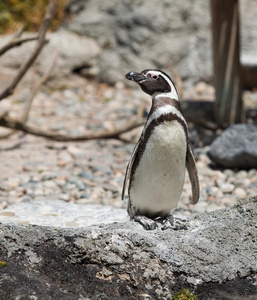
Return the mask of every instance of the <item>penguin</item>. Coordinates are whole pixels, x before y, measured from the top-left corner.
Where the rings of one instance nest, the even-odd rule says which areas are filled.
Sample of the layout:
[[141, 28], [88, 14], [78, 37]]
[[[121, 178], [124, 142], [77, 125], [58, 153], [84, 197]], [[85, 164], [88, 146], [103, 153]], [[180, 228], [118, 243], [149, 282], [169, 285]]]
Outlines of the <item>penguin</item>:
[[125, 176], [122, 193], [122, 200], [124, 200], [128, 184], [128, 199], [127, 210], [131, 220], [138, 222], [147, 230], [151, 230], [157, 228], [159, 223], [162, 229], [187, 229], [182, 220], [172, 218], [172, 212], [176, 207], [180, 199], [184, 183], [186, 168], [191, 182], [192, 192], [191, 203], [196, 204], [198, 201], [200, 192], [198, 174], [194, 157], [189, 143], [188, 130], [188, 126], [181, 110], [178, 94], [175, 86], [172, 80], [165, 72], [155, 69], [147, 69], [140, 72], [130, 72], [125, 75], [126, 79], [136, 82], [146, 94], [152, 96], [152, 105], [140, 137], [134, 149], [127, 166]]

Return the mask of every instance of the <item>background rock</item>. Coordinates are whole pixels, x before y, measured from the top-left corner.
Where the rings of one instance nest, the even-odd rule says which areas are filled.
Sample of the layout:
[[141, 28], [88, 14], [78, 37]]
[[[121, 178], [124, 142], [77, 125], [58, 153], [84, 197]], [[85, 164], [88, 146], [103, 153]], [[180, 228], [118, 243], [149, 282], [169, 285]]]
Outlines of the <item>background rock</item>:
[[[100, 52], [100, 48], [94, 40], [88, 37], [78, 35], [69, 31], [60, 30], [56, 32], [47, 34], [48, 44], [46, 44], [36, 61], [34, 69], [39, 73], [44, 74], [50, 68], [53, 63], [56, 52], [58, 55], [54, 69], [50, 76], [60, 77], [68, 75], [79, 68], [85, 67], [89, 75], [95, 73], [97, 59]], [[22, 45], [22, 46], [14, 48], [4, 54], [0, 61], [0, 67], [14, 69], [19, 68], [22, 63], [26, 60], [35, 46], [35, 42], [30, 42]], [[13, 35], [0, 36], [0, 48], [11, 40]], [[27, 33], [23, 37], [35, 36], [33, 35], [35, 34]]]
[[[192, 1], [164, 1], [160, 2], [156, 0], [149, 2], [145, 0], [136, 1], [112, 1], [104, 2], [100, 0], [92, 1], [79, 1], [84, 4], [84, 9], [79, 12], [77, 16], [66, 28], [79, 34], [89, 36], [97, 41], [102, 50], [99, 63], [101, 72], [99, 75], [102, 81], [110, 83], [114, 83], [121, 80], [121, 74], [125, 74], [129, 70], [141, 70], [152, 67], [159, 68], [167, 68], [168, 63], [172, 63], [183, 78], [191, 76], [208, 77], [211, 73], [211, 54], [210, 49], [211, 41], [211, 37], [209, 29], [210, 23], [209, 2], [204, 0]], [[77, 5], [78, 1], [72, 1], [69, 7], [70, 10]]]
[[257, 167], [257, 126], [249, 124], [237, 124], [229, 127], [212, 143], [208, 154], [211, 160], [212, 160], [219, 165], [226, 168], [237, 168], [248, 169]]
[[[146, 68], [161, 68], [170, 73], [168, 67], [170, 63], [180, 75], [185, 83], [193, 83], [201, 79], [208, 82], [212, 79], [212, 44], [210, 2], [205, 0], [165, 1], [152, 0], [150, 3], [146, 0], [133, 1], [129, 0], [123, 1], [112, 0], [108, 1], [94, 0], [72, 0], [67, 6], [67, 10], [71, 15], [68, 21], [55, 33], [47, 35], [51, 40], [37, 61], [38, 72], [44, 72], [52, 62], [56, 50], [60, 50], [55, 76], [65, 75], [69, 72], [76, 72], [88, 78], [97, 77], [101, 81], [111, 84], [124, 80], [124, 75], [130, 70], [142, 70]], [[256, 60], [257, 37], [256, 32], [257, 21], [255, 17], [255, 12], [257, 8], [257, 2], [249, 0], [240, 0], [242, 61], [250, 63]], [[16, 68], [21, 64], [34, 43], [29, 43], [7, 53], [0, 61], [1, 68], [8, 66]], [[7, 36], [0, 39], [0, 46], [11, 38]], [[8, 74], [7, 70], [4, 75]]]
[[26, 299], [30, 298], [67, 299], [170, 299], [174, 293], [182, 288], [190, 288], [199, 300], [222, 299], [237, 299], [249, 295], [257, 295], [256, 281], [257, 263], [257, 236], [256, 232], [257, 220], [257, 197], [242, 200], [241, 204], [230, 209], [221, 210], [200, 215], [188, 221], [188, 231], [163, 231], [159, 230], [145, 231], [139, 224], [128, 221], [109, 224], [103, 224], [104, 220], [100, 216], [95, 225], [87, 226], [80, 228], [69, 228], [21, 225], [11, 223], [12, 218], [11, 211], [6, 216], [10, 222], [5, 224], [0, 224], [0, 257], [7, 265], [2, 265], [0, 274], [1, 286], [1, 299]]
[[[102, 50], [100, 57], [99, 67], [101, 71], [99, 75], [101, 80], [108, 83], [114, 83], [123, 79], [121, 75], [130, 70], [142, 70], [146, 68], [159, 68], [167, 70], [170, 62], [182, 77], [184, 81], [196, 81], [200, 79], [208, 81], [212, 78], [212, 56], [211, 52], [212, 43], [210, 1], [201, 0], [189, 1], [170, 0], [162, 1], [154, 0], [150, 2], [146, 0], [128, 1], [111, 0], [107, 2], [99, 0], [74, 0], [67, 7], [67, 11], [78, 14], [72, 22], [68, 24], [66, 28], [79, 34], [89, 36], [96, 40]], [[242, 57], [245, 62], [254, 57], [256, 62], [256, 53], [257, 43], [255, 13], [257, 6], [256, 1], [246, 0], [239, 1], [241, 22], [241, 39]]]

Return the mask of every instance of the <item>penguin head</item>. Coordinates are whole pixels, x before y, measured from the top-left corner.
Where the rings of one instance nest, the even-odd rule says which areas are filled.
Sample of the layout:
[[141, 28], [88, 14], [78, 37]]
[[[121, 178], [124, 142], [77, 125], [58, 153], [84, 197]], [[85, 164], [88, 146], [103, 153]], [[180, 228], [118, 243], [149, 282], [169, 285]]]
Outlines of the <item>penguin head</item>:
[[152, 96], [155, 94], [170, 94], [174, 97], [178, 99], [178, 97], [176, 89], [174, 84], [169, 76], [164, 72], [160, 70], [152, 69], [146, 69], [139, 73], [137, 72], [130, 72], [125, 75], [126, 79], [134, 81], [139, 84], [142, 90], [146, 93]]

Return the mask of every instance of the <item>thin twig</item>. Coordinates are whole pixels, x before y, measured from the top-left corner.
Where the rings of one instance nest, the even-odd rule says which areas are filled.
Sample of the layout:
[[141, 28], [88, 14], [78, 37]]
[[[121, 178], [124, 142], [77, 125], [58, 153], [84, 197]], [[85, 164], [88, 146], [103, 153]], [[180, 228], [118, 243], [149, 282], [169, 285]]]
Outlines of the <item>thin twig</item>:
[[34, 50], [31, 55], [24, 63], [20, 68], [19, 72], [18, 73], [15, 77], [11, 84], [0, 94], [0, 101], [12, 94], [14, 90], [20, 81], [31, 66], [41, 51], [46, 42], [45, 38], [46, 32], [48, 28], [55, 13], [58, 2], [58, 0], [51, 0], [49, 4], [41, 26], [38, 33], [38, 40]]
[[18, 39], [19, 39], [24, 32], [25, 28], [25, 26], [23, 26], [15, 32], [12, 40], [11, 41]]
[[9, 151], [14, 150], [21, 147], [21, 145], [25, 143], [25, 141], [20, 142], [14, 144], [14, 145], [4, 148], [0, 148], [0, 151]]
[[145, 120], [141, 118], [139, 119], [137, 118], [129, 123], [124, 125], [124, 126], [119, 128], [112, 131], [104, 131], [86, 135], [70, 136], [71, 135], [58, 134], [29, 125], [17, 120], [8, 118], [4, 116], [0, 121], [0, 126], [4, 127], [18, 130], [37, 136], [39, 136], [58, 141], [81, 141], [99, 139], [108, 139], [115, 138], [119, 139], [120, 135], [140, 126], [144, 124]]
[[16, 132], [16, 128], [15, 130], [12, 130], [6, 134], [0, 135], [0, 140], [3, 139], [4, 139], [8, 138]]
[[55, 66], [59, 54], [57, 51], [54, 56], [53, 62], [52, 63], [48, 71], [39, 79], [34, 88], [33, 91], [32, 91], [26, 107], [24, 112], [23, 121], [25, 123], [27, 122], [29, 114], [33, 100], [37, 92], [41, 85], [45, 82], [52, 72]]
[[33, 36], [35, 37], [31, 37], [15, 40], [14, 40], [10, 42], [4, 46], [0, 49], [0, 56], [1, 56], [6, 52], [12, 48], [17, 47], [23, 44], [24, 43], [31, 41], [37, 40], [38, 38], [38, 36]]

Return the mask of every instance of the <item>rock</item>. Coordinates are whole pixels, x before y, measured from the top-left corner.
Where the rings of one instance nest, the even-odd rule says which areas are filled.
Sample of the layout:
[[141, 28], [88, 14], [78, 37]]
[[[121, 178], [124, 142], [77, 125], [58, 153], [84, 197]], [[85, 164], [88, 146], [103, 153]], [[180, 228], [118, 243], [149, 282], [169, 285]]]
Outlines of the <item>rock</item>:
[[[41, 74], [44, 74], [52, 65], [56, 53], [58, 52], [58, 56], [56, 59], [56, 64], [51, 76], [59, 77], [70, 74], [78, 68], [84, 67], [90, 70], [90, 68], [96, 69], [96, 61], [100, 51], [99, 47], [93, 39], [84, 36], [79, 36], [69, 31], [63, 30], [59, 30], [56, 32], [47, 34], [47, 38], [49, 42], [43, 49], [36, 61], [35, 70]], [[0, 62], [0, 67], [18, 68], [28, 57], [28, 55], [35, 44], [35, 41], [30, 43], [24, 43], [22, 46], [14, 48], [6, 53], [4, 57], [5, 59]], [[12, 37], [12, 35], [6, 35], [0, 38], [0, 47], [7, 43]], [[34, 34], [26, 33], [21, 37], [27, 37], [34, 36]]]
[[61, 194], [61, 196], [60, 194], [58, 198], [61, 200], [65, 201], [69, 201], [70, 199], [70, 195], [68, 194]]
[[257, 236], [256, 232], [257, 216], [257, 196], [253, 198], [241, 200], [240, 205], [210, 213], [202, 214], [187, 221], [188, 230], [176, 231], [158, 229], [151, 231], [146, 231], [137, 223], [129, 221], [126, 211], [107, 206], [89, 205], [82, 206], [53, 200], [43, 204], [39, 202], [32, 204], [25, 203], [10, 207], [6, 211], [14, 214], [1, 215], [0, 232], [0, 256], [2, 263], [0, 275], [2, 299], [30, 299], [32, 294], [35, 299], [112, 299], [172, 299], [173, 295], [183, 287], [191, 290], [199, 299], [216, 300], [240, 299], [244, 297], [257, 294], [256, 278], [257, 266]]
[[108, 165], [95, 165], [97, 166], [93, 166], [92, 171], [95, 172], [99, 172], [104, 173], [108, 175], [112, 174], [112, 171], [110, 166]]
[[237, 124], [231, 126], [224, 131], [211, 145], [208, 155], [212, 161], [223, 167], [228, 168], [239, 168], [244, 169], [257, 168], [257, 126], [248, 124]]
[[225, 193], [232, 193], [235, 188], [235, 185], [229, 183], [225, 183], [220, 186], [222, 192]]
[[234, 194], [239, 198], [242, 198], [246, 196], [247, 193], [246, 192], [243, 188], [239, 187], [238, 187], [234, 190]]
[[[150, 3], [146, 0], [142, 0], [136, 5], [131, 2], [118, 2], [115, 0], [104, 2], [100, 0], [91, 0], [86, 2], [82, 1], [84, 7], [71, 22], [63, 27], [73, 32], [93, 38], [103, 50], [100, 55], [99, 64], [100, 74], [99, 72], [100, 80], [112, 84], [120, 81], [129, 70], [142, 70], [150, 66], [157, 68], [167, 68], [168, 63], [172, 62], [178, 72], [183, 78], [202, 77], [207, 78], [211, 76], [211, 37], [209, 32], [210, 20], [209, 5], [208, 1], [198, 0], [197, 3], [190, 1], [182, 1], [178, 2], [174, 5], [167, 1], [161, 2], [154, 0]], [[170, 41], [176, 41], [170, 47]], [[70, 9], [72, 12], [72, 3]]]
[[93, 179], [93, 175], [91, 171], [87, 170], [85, 170], [81, 172], [77, 175], [83, 178], [90, 179], [90, 180]]

